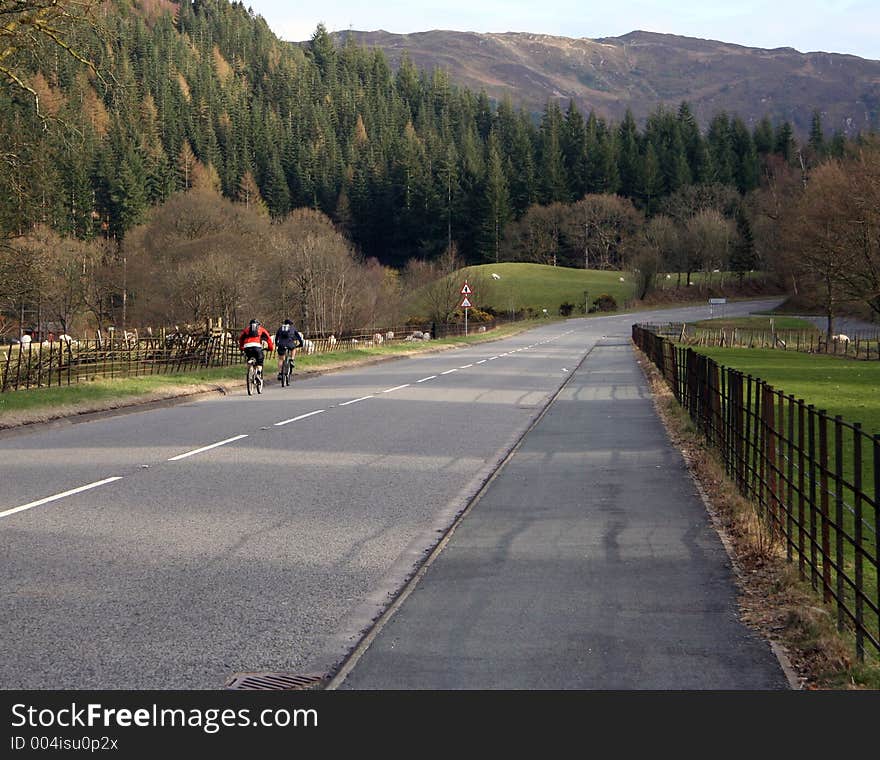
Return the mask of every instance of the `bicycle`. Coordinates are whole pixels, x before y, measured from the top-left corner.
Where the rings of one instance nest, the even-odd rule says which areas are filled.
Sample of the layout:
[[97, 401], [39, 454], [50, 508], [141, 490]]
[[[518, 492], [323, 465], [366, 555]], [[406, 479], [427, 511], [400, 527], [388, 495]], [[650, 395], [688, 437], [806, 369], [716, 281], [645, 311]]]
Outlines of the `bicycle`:
[[254, 388], [258, 394], [261, 394], [263, 386], [263, 380], [262, 373], [255, 360], [252, 356], [247, 361], [246, 383], [248, 395], [252, 395]]
[[291, 385], [290, 384], [294, 367], [294, 362], [291, 356], [291, 351], [289, 348], [285, 354], [284, 360], [282, 365], [281, 378], [281, 383], [282, 387]]

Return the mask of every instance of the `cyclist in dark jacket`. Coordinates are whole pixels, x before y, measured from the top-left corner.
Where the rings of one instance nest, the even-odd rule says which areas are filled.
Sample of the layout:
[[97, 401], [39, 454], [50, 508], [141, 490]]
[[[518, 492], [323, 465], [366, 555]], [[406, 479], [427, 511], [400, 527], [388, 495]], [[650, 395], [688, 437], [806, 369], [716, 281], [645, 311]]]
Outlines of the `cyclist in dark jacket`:
[[291, 362], [294, 362], [297, 348], [303, 346], [303, 336], [295, 327], [292, 321], [288, 317], [281, 325], [276, 332], [275, 341], [277, 350], [278, 362], [278, 380], [281, 380], [285, 355], [289, 350], [291, 357]]

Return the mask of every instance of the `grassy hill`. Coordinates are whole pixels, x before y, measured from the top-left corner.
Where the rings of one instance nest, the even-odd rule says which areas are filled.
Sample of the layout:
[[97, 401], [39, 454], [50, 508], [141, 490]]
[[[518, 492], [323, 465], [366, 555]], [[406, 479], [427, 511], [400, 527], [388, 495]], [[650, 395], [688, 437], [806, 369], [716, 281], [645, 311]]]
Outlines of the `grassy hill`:
[[[576, 305], [573, 314], [582, 314], [587, 292], [591, 304], [601, 294], [608, 294], [614, 297], [620, 307], [633, 296], [634, 288], [629, 273], [577, 269], [530, 263], [502, 263], [476, 266], [467, 268], [467, 276], [474, 293], [471, 299], [475, 306], [482, 308], [491, 307], [501, 314], [512, 311], [531, 309], [538, 316], [546, 308], [549, 315], [558, 315], [560, 305], [566, 302]], [[491, 277], [494, 272], [499, 279]]]

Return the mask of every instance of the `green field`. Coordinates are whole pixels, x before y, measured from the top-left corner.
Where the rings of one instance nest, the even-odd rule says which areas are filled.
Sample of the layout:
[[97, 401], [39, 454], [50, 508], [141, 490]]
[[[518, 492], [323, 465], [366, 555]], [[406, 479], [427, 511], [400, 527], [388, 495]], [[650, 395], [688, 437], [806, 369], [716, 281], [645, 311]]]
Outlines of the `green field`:
[[855, 361], [829, 356], [765, 349], [700, 348], [700, 352], [709, 356], [719, 363], [762, 379], [776, 388], [827, 411], [832, 416], [840, 414], [849, 423], [860, 422], [866, 432], [880, 434], [880, 362]]
[[[467, 268], [467, 276], [474, 291], [472, 302], [480, 308], [492, 307], [498, 314], [503, 315], [512, 311], [532, 309], [534, 314], [540, 315], [545, 308], [550, 316], [558, 316], [560, 304], [567, 302], [576, 306], [572, 314], [583, 314], [586, 290], [591, 304], [600, 295], [606, 293], [614, 297], [620, 309], [634, 294], [633, 276], [628, 272], [588, 270], [529, 263], [501, 263], [475, 266]], [[500, 279], [491, 278], [494, 272]]]

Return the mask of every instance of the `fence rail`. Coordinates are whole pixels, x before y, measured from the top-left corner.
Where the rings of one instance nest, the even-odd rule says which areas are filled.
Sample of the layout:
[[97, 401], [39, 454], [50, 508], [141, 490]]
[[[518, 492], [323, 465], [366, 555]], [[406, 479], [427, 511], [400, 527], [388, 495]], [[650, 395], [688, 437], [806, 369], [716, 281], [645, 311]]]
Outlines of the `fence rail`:
[[741, 494], [754, 502], [768, 531], [785, 542], [787, 560], [797, 563], [800, 574], [836, 608], [838, 630], [853, 630], [857, 657], [864, 660], [866, 645], [880, 653], [880, 573], [878, 569], [878, 538], [880, 522], [880, 435], [865, 433], [859, 423], [849, 423], [749, 375], [721, 365], [706, 356], [661, 335], [651, 326], [633, 325], [632, 340], [657, 367], [707, 442], [719, 452], [728, 474]]
[[[208, 368], [231, 366], [242, 363], [243, 358], [238, 348], [237, 334], [227, 330], [205, 330], [200, 332], [164, 334], [156, 336], [137, 336], [132, 333], [119, 338], [67, 341], [38, 342], [0, 346], [0, 393], [12, 391], [65, 386], [102, 378], [116, 378], [179, 373]], [[323, 353], [374, 347], [380, 344], [444, 338], [464, 334], [464, 326], [456, 324], [431, 324], [427, 325], [363, 330], [337, 338], [331, 335], [308, 338], [306, 353]], [[469, 325], [470, 334], [494, 329], [499, 324], [494, 321]]]

